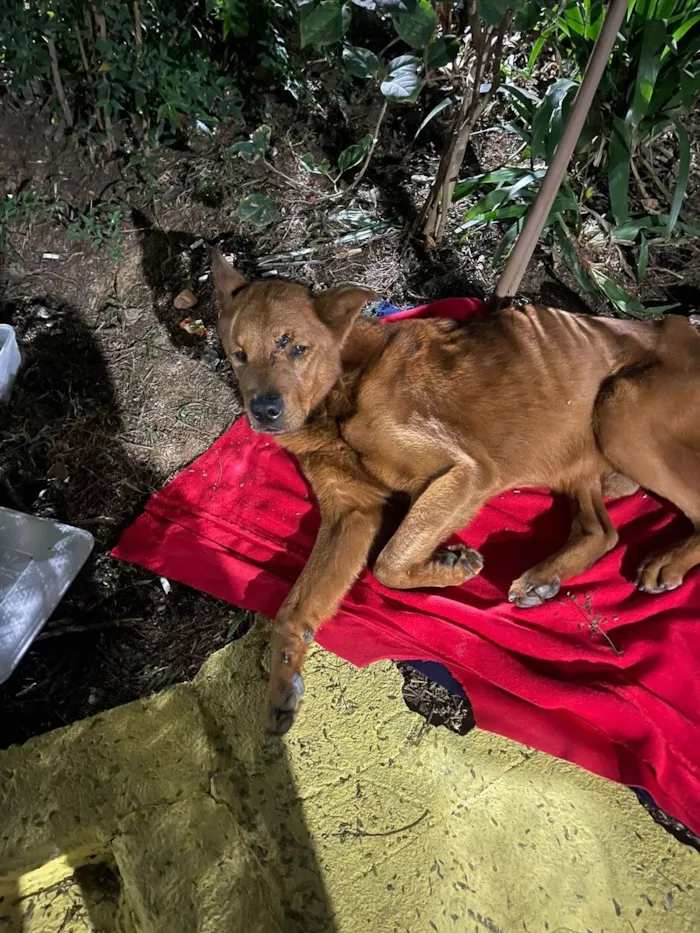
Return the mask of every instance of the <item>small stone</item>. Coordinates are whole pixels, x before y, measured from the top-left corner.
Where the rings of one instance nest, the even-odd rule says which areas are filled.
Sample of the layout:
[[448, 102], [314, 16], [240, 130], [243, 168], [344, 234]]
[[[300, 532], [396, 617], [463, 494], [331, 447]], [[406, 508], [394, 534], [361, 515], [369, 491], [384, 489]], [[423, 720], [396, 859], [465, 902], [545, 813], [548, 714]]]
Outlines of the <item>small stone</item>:
[[197, 304], [198, 300], [197, 298], [190, 289], [184, 289], [176, 296], [173, 302], [174, 307], [179, 310], [187, 310], [193, 307]]

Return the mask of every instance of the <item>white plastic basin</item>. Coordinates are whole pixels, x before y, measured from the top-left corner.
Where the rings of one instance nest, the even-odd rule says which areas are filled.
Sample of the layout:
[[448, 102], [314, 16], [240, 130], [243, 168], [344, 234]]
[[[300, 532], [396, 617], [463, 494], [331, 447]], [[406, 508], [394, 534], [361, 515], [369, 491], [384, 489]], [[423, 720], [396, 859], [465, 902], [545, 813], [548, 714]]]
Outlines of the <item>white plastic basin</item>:
[[10, 325], [0, 324], [0, 401], [8, 401], [15, 379], [21, 363], [20, 353], [18, 348], [14, 330]]
[[65, 593], [91, 552], [95, 542], [92, 535], [83, 530], [0, 507], [0, 684], [8, 678]]

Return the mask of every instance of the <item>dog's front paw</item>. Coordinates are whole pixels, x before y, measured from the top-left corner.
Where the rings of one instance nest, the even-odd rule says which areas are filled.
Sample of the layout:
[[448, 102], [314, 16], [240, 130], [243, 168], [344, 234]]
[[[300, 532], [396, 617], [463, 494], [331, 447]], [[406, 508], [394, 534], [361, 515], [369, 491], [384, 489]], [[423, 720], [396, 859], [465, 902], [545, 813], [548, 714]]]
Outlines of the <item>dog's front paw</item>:
[[465, 573], [465, 582], [481, 573], [484, 566], [484, 559], [478, 551], [463, 545], [450, 545], [435, 552], [435, 560], [441, 565], [448, 568], [456, 568]]
[[271, 641], [271, 653], [270, 676], [266, 697], [265, 726], [267, 733], [275, 735], [283, 735], [290, 729], [298, 713], [305, 690], [304, 682], [301, 672], [309, 644], [313, 637], [312, 629], [293, 624], [287, 624], [274, 628]]
[[509, 591], [508, 600], [520, 608], [532, 608], [543, 605], [545, 601], [554, 598], [560, 590], [560, 579], [555, 576], [550, 580], [543, 581], [527, 573], [512, 584]]
[[266, 730], [269, 734], [281, 736], [288, 732], [293, 724], [300, 707], [301, 701], [305, 691], [305, 687], [302, 675], [298, 672], [294, 672], [288, 677], [277, 676], [272, 679], [268, 687], [266, 703]]

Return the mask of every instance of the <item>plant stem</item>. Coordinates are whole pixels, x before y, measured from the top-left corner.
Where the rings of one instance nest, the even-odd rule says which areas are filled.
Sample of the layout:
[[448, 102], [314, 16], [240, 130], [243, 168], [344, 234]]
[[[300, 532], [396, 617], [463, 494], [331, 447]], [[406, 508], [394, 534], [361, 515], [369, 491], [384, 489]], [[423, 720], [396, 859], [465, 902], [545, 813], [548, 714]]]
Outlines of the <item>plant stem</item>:
[[82, 66], [86, 74], [89, 74], [90, 69], [80, 28], [77, 23], [73, 23], [73, 29], [79, 48]]
[[136, 46], [141, 46], [143, 42], [142, 31], [142, 26], [139, 0], [133, 0], [134, 33]]
[[56, 49], [53, 37], [47, 35], [46, 37], [50, 58], [52, 75], [56, 92], [64, 117], [67, 127], [72, 128], [74, 123], [72, 111], [66, 96], [59, 70]]
[[388, 102], [385, 98], [374, 128], [373, 134], [372, 143], [365, 159], [358, 173], [351, 183], [345, 190], [346, 192], [355, 189], [364, 176], [368, 168], [378, 140], [380, 129], [387, 111]]

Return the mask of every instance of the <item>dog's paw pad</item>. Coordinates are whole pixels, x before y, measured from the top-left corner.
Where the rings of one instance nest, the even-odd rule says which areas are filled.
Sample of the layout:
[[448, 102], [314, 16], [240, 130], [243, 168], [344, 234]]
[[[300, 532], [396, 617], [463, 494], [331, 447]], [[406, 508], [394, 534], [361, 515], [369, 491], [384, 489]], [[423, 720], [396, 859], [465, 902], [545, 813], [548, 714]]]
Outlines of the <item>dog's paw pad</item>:
[[477, 551], [463, 545], [453, 545], [439, 550], [436, 554], [437, 561], [442, 565], [449, 568], [453, 568], [459, 565], [472, 577], [476, 576], [482, 571], [484, 564], [484, 560], [481, 554]]
[[508, 600], [519, 608], [532, 608], [543, 605], [545, 601], [552, 599], [556, 596], [560, 588], [560, 581], [558, 577], [554, 577], [549, 583], [538, 583], [529, 580], [525, 577], [513, 583], [509, 592]]

